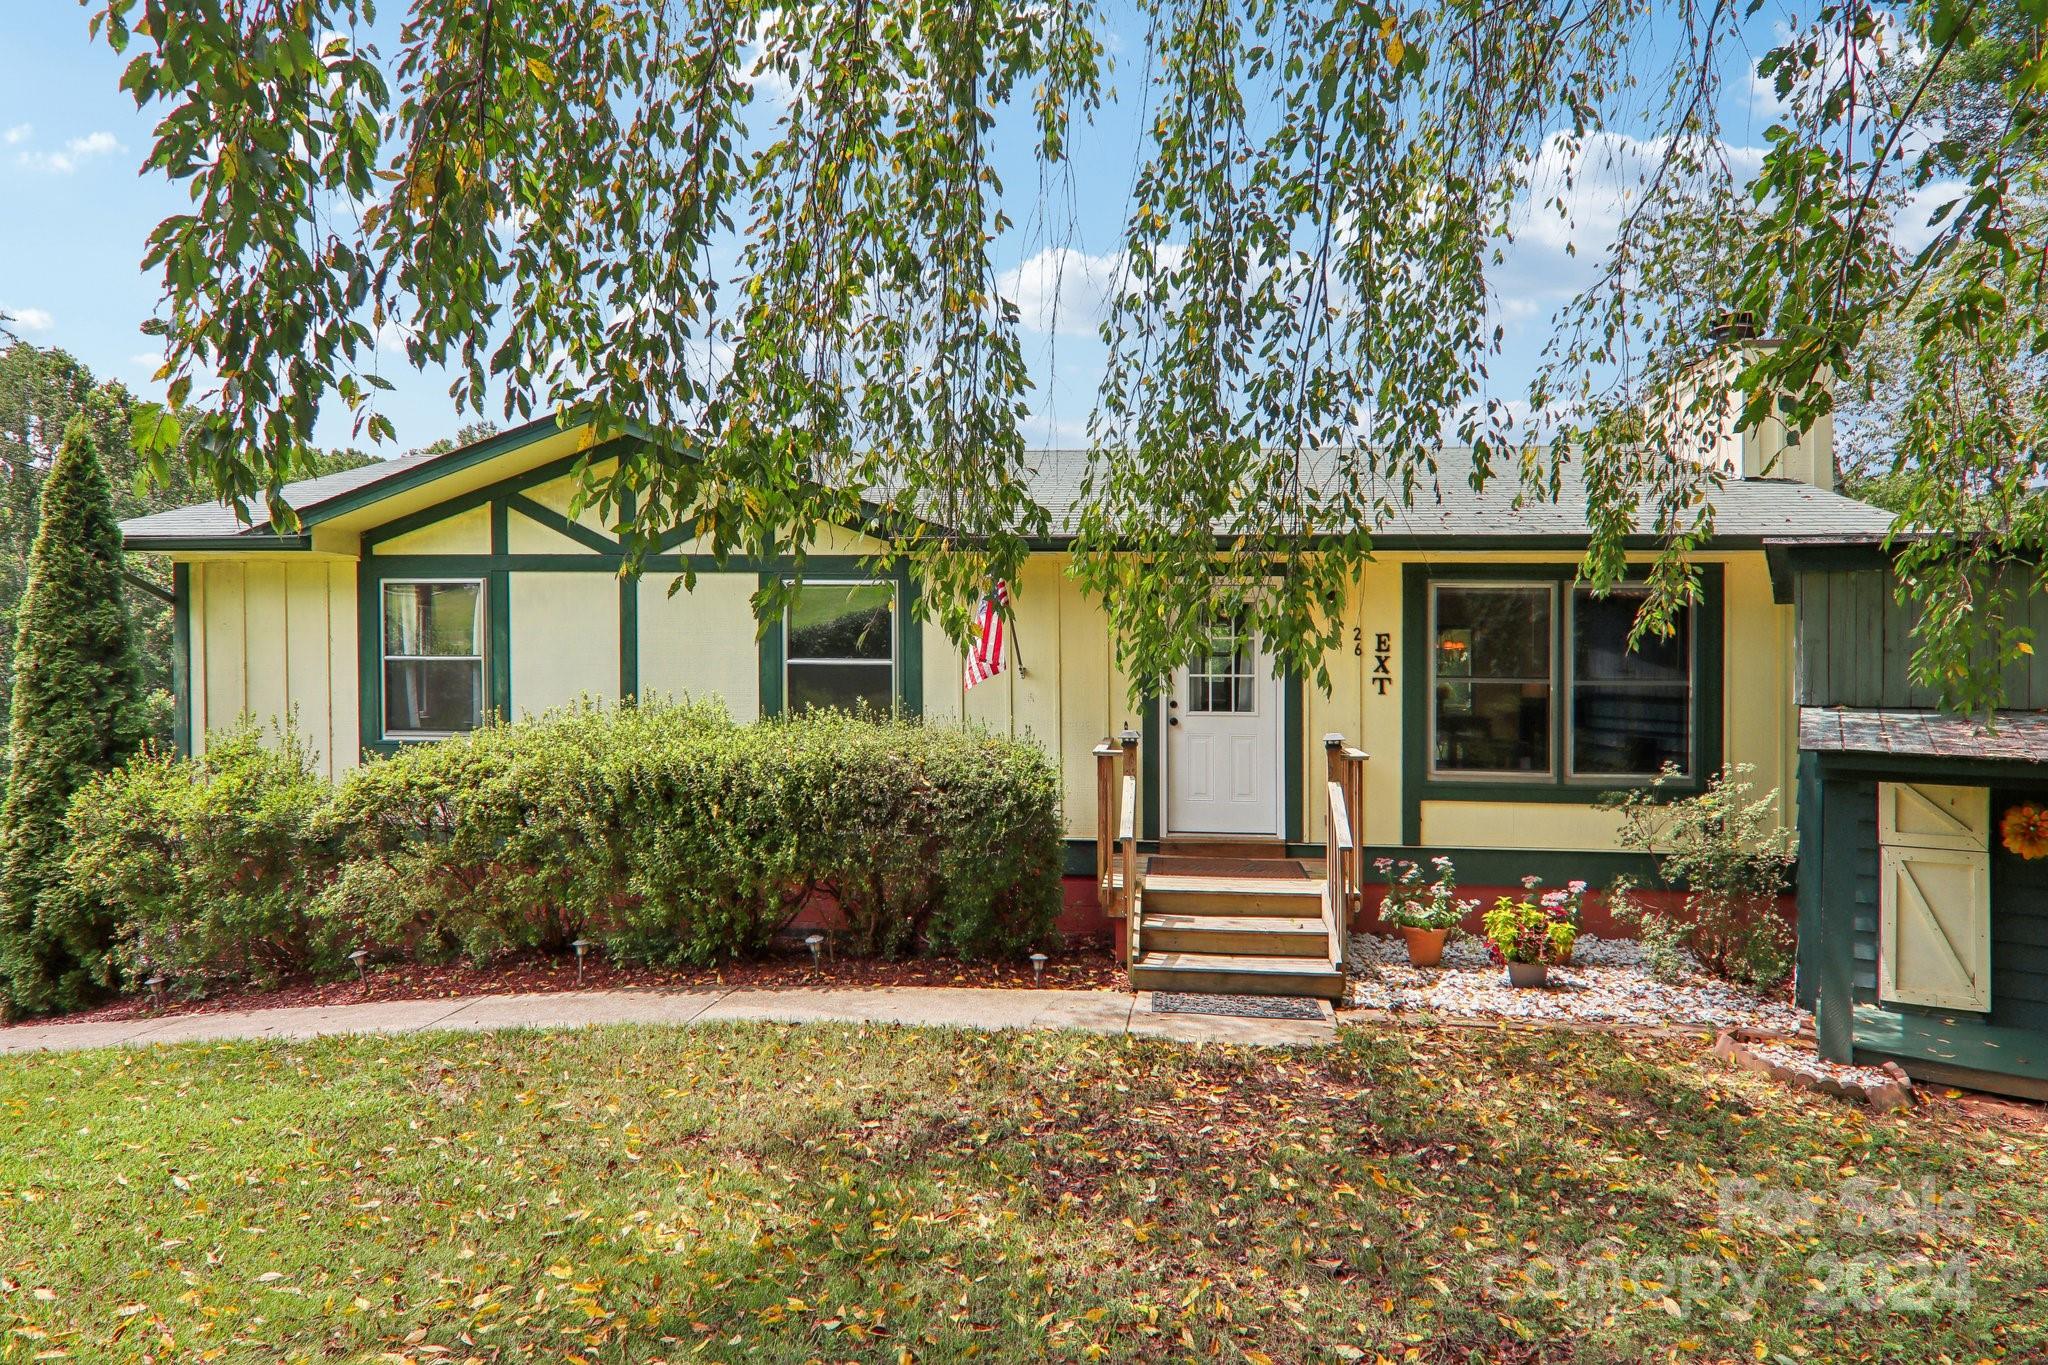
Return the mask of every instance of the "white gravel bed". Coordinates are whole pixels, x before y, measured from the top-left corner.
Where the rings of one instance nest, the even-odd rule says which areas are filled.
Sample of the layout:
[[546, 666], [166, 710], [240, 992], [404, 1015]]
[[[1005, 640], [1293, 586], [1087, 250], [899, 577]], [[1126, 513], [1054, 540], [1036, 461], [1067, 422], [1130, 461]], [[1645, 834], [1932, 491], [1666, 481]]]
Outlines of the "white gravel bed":
[[1447, 945], [1441, 967], [1410, 967], [1403, 939], [1355, 933], [1351, 938], [1349, 1004], [1356, 1008], [1523, 1021], [1613, 1023], [1647, 1026], [1743, 1027], [1785, 1033], [1812, 1029], [1812, 1014], [1695, 972], [1677, 983], [1658, 982], [1649, 970], [1643, 948], [1633, 940], [1579, 936], [1570, 965], [1552, 966], [1544, 988], [1518, 988], [1508, 985], [1504, 969], [1492, 963], [1482, 942], [1469, 936], [1455, 938]]

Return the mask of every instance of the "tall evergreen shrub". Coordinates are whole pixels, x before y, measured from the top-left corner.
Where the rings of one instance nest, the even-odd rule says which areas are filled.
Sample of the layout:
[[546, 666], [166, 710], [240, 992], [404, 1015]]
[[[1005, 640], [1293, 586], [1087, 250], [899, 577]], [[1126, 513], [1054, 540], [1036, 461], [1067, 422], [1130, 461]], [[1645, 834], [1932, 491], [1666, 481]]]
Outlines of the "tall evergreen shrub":
[[78, 1007], [108, 983], [109, 917], [73, 889], [67, 873], [67, 809], [75, 791], [137, 750], [148, 723], [140, 701], [140, 670], [122, 583], [123, 553], [92, 419], [84, 411], [72, 417], [41, 494], [41, 520], [18, 618], [10, 735], [11, 780], [0, 813], [0, 987], [10, 1014]]

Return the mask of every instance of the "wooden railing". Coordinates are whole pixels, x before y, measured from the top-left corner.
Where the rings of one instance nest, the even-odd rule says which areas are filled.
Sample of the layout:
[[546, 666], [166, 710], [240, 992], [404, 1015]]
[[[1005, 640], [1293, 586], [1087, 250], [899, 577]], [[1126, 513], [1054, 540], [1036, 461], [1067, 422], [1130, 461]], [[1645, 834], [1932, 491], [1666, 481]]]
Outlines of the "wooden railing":
[[1357, 866], [1358, 846], [1352, 832], [1352, 815], [1343, 784], [1334, 780], [1327, 783], [1328, 811], [1326, 846], [1326, 883], [1322, 908], [1329, 946], [1330, 965], [1341, 972], [1345, 968], [1351, 920], [1351, 908], [1358, 891], [1353, 869]]
[[1096, 761], [1096, 812], [1095, 835], [1096, 873], [1099, 904], [1105, 913], [1113, 916], [1117, 913], [1115, 881], [1119, 791], [1118, 761], [1122, 752], [1115, 743], [1106, 738], [1092, 750]]
[[[1362, 908], [1364, 831], [1364, 775], [1368, 754], [1347, 744], [1341, 734], [1329, 734], [1324, 737], [1327, 759], [1327, 781], [1340, 797], [1346, 841], [1341, 872], [1346, 895], [1345, 908], [1347, 929], [1351, 918]], [[1333, 798], [1331, 819], [1333, 832], [1337, 821], [1338, 801]], [[1334, 841], [1328, 851], [1333, 862], [1338, 858]]]
[[1097, 765], [1096, 872], [1099, 902], [1108, 916], [1126, 918], [1128, 953], [1137, 955], [1141, 930], [1143, 871], [1138, 857], [1139, 765], [1139, 737], [1135, 731], [1124, 731], [1116, 743], [1106, 739], [1093, 750]]
[[[1119, 829], [1119, 846], [1122, 865], [1122, 901], [1127, 923], [1127, 959], [1134, 962], [1142, 955], [1143, 884], [1137, 849], [1138, 776], [1127, 771], [1123, 777]], [[1129, 752], [1135, 756], [1134, 744]]]

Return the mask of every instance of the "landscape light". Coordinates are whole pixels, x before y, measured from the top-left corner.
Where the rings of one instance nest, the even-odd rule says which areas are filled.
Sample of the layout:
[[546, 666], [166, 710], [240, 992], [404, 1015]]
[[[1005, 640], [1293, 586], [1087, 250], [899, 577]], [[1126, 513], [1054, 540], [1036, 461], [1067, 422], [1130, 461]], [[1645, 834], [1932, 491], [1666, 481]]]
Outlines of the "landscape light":
[[577, 955], [578, 981], [579, 985], [583, 983], [585, 956], [588, 950], [593, 944], [588, 940], [580, 937], [571, 943]]
[[1042, 982], [1043, 973], [1049, 957], [1043, 951], [1031, 953], [1029, 958], [1033, 969], [1035, 982]]
[[366, 972], [365, 965], [369, 954], [366, 949], [359, 948], [349, 953], [348, 957], [354, 964], [358, 972], [360, 984], [366, 987]]
[[825, 938], [821, 933], [812, 933], [806, 937], [804, 941], [812, 956], [814, 965], [821, 965]]

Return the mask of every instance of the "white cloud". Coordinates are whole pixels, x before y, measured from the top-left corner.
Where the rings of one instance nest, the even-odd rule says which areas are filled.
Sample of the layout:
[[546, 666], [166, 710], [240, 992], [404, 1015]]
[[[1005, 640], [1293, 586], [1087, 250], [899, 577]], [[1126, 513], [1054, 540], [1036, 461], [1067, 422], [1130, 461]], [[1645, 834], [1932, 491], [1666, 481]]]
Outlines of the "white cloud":
[[1122, 253], [1095, 255], [1068, 246], [1043, 249], [1014, 268], [998, 275], [998, 290], [1018, 306], [1020, 325], [1033, 332], [1066, 335], [1095, 335], [1107, 314], [1109, 302], [1122, 270]]
[[7, 128], [4, 132], [0, 132], [0, 143], [10, 146], [16, 146], [28, 140], [34, 130], [30, 123], [22, 123]]
[[[112, 132], [96, 131], [85, 135], [68, 139], [62, 151], [46, 152], [24, 150], [17, 154], [17, 162], [27, 168], [54, 174], [71, 174], [85, 160], [121, 151], [121, 145]], [[27, 141], [32, 131], [30, 125], [23, 124], [7, 130], [4, 140], [10, 145], [17, 145]]]
[[149, 372], [152, 376], [163, 366], [163, 355], [155, 353], [133, 353], [128, 358], [128, 362], [132, 367]]
[[47, 332], [54, 326], [54, 317], [44, 309], [29, 307], [16, 308], [0, 304], [0, 313], [6, 314], [10, 320], [8, 324], [14, 331]]
[[1942, 206], [1966, 196], [1970, 190], [1967, 182], [1956, 179], [1940, 179], [1911, 191], [1895, 216], [1893, 235], [1897, 246], [1908, 253], [1917, 253], [1934, 239], [1940, 229], [1930, 222], [1933, 213]]

